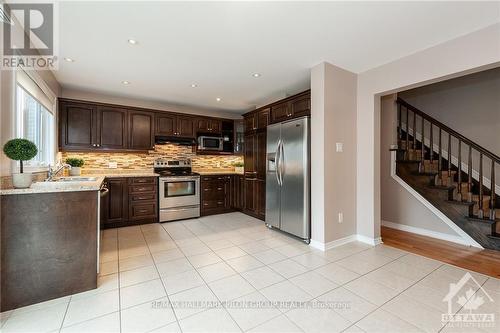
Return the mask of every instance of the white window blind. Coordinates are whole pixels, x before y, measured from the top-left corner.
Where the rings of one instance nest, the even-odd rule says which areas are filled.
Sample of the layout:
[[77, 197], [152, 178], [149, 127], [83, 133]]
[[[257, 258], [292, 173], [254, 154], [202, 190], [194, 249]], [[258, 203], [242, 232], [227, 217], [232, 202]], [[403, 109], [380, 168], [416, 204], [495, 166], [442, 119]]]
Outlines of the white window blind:
[[54, 110], [55, 104], [55, 97], [51, 94], [46, 94], [40, 85], [35, 82], [32, 77], [22, 70], [16, 71], [16, 136], [27, 139], [35, 143], [38, 149], [38, 154], [32, 160], [25, 162], [27, 167], [36, 169], [45, 167], [49, 164], [53, 164], [55, 157], [55, 114]]

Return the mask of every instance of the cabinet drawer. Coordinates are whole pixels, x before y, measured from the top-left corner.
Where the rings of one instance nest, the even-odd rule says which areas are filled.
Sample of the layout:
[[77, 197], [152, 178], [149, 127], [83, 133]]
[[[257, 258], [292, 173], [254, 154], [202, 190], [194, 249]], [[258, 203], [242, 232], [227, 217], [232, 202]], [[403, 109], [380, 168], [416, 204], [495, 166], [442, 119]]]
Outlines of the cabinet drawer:
[[156, 193], [145, 193], [141, 194], [131, 195], [130, 198], [131, 202], [144, 201], [155, 201], [156, 199]]
[[222, 199], [210, 200], [204, 200], [202, 203], [202, 209], [208, 209], [221, 208], [221, 209], [225, 208], [225, 202], [224, 198], [220, 198]]
[[143, 185], [130, 185], [129, 188], [129, 193], [131, 194], [147, 192], [156, 192], [156, 185], [152, 184], [153, 185], [145, 184]]
[[156, 216], [157, 212], [157, 206], [155, 202], [150, 202], [152, 203], [134, 203], [130, 205], [129, 218], [132, 219], [139, 219], [147, 217], [152, 217]]
[[230, 179], [230, 176], [218, 175], [216, 176], [202, 176], [202, 182], [210, 182], [225, 181]]
[[129, 184], [156, 184], [156, 177], [130, 177], [129, 180]]
[[213, 181], [209, 182], [202, 182], [201, 189], [202, 187], [202, 192], [206, 192], [205, 189], [208, 189], [212, 191], [216, 191], [221, 189], [224, 190], [225, 182], [223, 181]]

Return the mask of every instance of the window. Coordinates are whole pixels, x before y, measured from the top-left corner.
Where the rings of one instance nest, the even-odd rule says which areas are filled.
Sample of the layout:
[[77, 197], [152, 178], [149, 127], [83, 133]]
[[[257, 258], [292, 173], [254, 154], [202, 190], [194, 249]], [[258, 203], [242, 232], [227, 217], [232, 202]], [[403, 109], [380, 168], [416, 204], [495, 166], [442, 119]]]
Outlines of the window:
[[48, 98], [28, 75], [24, 71], [20, 71], [17, 76], [16, 93], [16, 137], [27, 139], [35, 143], [38, 148], [38, 154], [31, 160], [25, 162], [25, 165], [34, 169], [48, 166], [48, 164], [53, 164], [55, 157], [55, 118], [50, 107], [52, 105]]

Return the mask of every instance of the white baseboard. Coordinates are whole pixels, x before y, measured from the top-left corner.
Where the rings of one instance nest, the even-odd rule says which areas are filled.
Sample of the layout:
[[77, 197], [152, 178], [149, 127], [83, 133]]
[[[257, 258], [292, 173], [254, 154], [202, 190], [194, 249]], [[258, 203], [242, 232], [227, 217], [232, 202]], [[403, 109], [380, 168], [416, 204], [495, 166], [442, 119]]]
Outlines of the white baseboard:
[[447, 234], [426, 229], [415, 227], [383, 220], [380, 223], [384, 226], [395, 229], [399, 230], [413, 233], [433, 238], [451, 242], [456, 243], [463, 245], [470, 246], [469, 242], [468, 242], [461, 237]]
[[319, 250], [324, 251], [343, 245], [357, 240], [357, 239], [356, 235], [351, 235], [346, 237], [326, 243], [318, 242], [320, 241], [311, 240], [310, 245], [312, 247]]
[[373, 238], [358, 234], [356, 237], [357, 241], [359, 241], [365, 243], [369, 245], [375, 246], [383, 243], [381, 237]]
[[343, 238], [326, 243], [321, 242], [313, 240], [310, 241], [310, 246], [314, 248], [319, 250], [324, 251], [355, 241], [362, 242], [374, 246], [378, 245], [382, 243], [381, 237], [376, 238], [372, 238], [358, 234], [354, 234]]

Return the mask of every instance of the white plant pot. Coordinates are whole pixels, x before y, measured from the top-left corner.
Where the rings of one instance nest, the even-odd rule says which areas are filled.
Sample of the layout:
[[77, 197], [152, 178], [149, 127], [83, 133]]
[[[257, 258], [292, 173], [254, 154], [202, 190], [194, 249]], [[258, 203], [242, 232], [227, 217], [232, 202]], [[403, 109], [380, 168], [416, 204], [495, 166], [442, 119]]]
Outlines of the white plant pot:
[[32, 173], [16, 173], [12, 174], [12, 181], [14, 188], [28, 188], [31, 186], [32, 182]]
[[69, 171], [70, 176], [80, 176], [81, 174], [81, 167], [72, 167]]
[[242, 173], [240, 174], [244, 173], [244, 167], [235, 167], [235, 172], [238, 173]]

